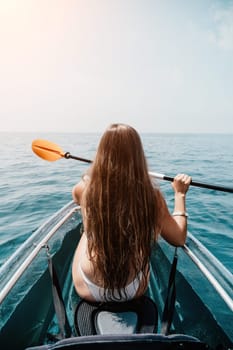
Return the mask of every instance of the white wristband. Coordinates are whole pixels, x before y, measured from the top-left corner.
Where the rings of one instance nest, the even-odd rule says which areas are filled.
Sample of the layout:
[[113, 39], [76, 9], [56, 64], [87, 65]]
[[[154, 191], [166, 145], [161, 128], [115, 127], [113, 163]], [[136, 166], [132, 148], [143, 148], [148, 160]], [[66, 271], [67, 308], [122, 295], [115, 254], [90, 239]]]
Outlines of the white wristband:
[[188, 217], [188, 216], [187, 212], [183, 211], [177, 211], [173, 212], [172, 216], [181, 216]]

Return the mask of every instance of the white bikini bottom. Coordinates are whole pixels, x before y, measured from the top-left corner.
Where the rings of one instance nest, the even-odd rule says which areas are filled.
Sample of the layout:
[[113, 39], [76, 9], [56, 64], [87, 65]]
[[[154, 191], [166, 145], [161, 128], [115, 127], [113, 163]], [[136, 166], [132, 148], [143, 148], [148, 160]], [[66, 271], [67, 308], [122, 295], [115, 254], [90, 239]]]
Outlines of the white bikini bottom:
[[142, 272], [140, 271], [137, 277], [129, 284], [124, 288], [120, 289], [120, 294], [117, 289], [112, 291], [108, 290], [105, 290], [104, 288], [97, 285], [90, 280], [86, 275], [82, 269], [80, 264], [79, 263], [79, 267], [81, 275], [89, 290], [94, 299], [98, 302], [114, 301], [123, 302], [134, 298], [139, 287], [140, 282], [142, 278]]

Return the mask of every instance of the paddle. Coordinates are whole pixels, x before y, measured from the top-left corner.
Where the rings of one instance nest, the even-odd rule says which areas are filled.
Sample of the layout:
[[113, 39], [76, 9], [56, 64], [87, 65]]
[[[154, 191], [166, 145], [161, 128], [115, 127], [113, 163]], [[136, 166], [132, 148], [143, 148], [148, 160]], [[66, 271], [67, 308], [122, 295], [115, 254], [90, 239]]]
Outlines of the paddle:
[[[87, 159], [74, 156], [67, 152], [64, 153], [62, 149], [56, 144], [46, 140], [41, 139], [37, 139], [32, 142], [32, 149], [34, 153], [43, 159], [49, 161], [55, 161], [59, 159], [64, 158], [68, 159], [70, 158], [88, 163], [92, 163], [92, 161]], [[192, 180], [191, 185], [193, 186], [205, 188], [218, 191], [233, 193], [233, 188], [223, 186], [219, 185], [210, 184], [206, 183], [198, 182]], [[161, 174], [152, 172], [149, 172], [150, 175], [155, 178], [164, 180], [172, 182], [175, 179], [172, 177]]]

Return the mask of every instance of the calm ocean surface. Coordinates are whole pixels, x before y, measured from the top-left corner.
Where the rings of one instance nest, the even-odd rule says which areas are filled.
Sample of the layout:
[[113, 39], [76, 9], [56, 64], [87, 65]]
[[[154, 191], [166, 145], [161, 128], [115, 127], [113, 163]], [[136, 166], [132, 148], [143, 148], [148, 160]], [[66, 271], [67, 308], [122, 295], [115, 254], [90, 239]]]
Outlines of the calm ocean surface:
[[[78, 181], [88, 165], [77, 161], [64, 159], [54, 162], [47, 162], [34, 155], [31, 150], [31, 142], [37, 138], [43, 138], [59, 144], [64, 151], [69, 151], [72, 155], [93, 159], [100, 135], [96, 134], [42, 134], [0, 133], [1, 146], [0, 151], [0, 191], [1, 195], [0, 210], [0, 265], [2, 265], [15, 250], [24, 241], [46, 220], [65, 204], [71, 200], [71, 190], [74, 184]], [[171, 176], [184, 172], [190, 174], [196, 181], [233, 187], [233, 135], [181, 134], [141, 134], [150, 171], [161, 173]], [[187, 210], [189, 214], [189, 231], [195, 236], [233, 273], [233, 194], [198, 188], [191, 186], [187, 196]], [[169, 208], [173, 210], [173, 191], [169, 182], [158, 180], [161, 188], [166, 198]]]

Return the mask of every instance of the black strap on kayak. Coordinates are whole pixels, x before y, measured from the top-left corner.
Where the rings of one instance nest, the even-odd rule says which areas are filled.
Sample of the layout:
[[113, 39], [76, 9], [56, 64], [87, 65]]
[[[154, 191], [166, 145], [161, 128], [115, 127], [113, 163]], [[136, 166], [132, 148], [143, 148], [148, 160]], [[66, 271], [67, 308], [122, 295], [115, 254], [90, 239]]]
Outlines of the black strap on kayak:
[[[55, 311], [57, 317], [60, 330], [60, 334], [57, 336], [60, 340], [71, 336], [72, 332], [68, 319], [65, 307], [59, 282], [55, 268], [50, 254], [48, 245], [46, 245], [48, 264], [49, 271], [52, 283], [52, 288], [53, 300]], [[175, 281], [176, 269], [178, 257], [177, 252], [177, 248], [175, 248], [174, 256], [170, 272], [169, 279], [167, 294], [162, 317], [161, 328], [161, 334], [165, 335], [169, 334], [170, 329], [173, 318], [176, 296], [176, 290]]]
[[62, 295], [61, 289], [56, 271], [53, 263], [52, 258], [49, 252], [49, 247], [47, 244], [45, 247], [47, 252], [48, 264], [49, 271], [51, 279], [52, 285], [52, 290], [53, 300], [56, 316], [57, 316], [60, 333], [57, 337], [59, 339], [63, 339], [67, 337], [70, 337], [72, 333], [69, 323], [63, 298]]
[[175, 304], [176, 296], [176, 288], [175, 281], [177, 262], [178, 258], [177, 251], [177, 247], [176, 247], [170, 272], [169, 279], [167, 294], [162, 317], [161, 329], [161, 333], [168, 336], [170, 329], [173, 318]]

